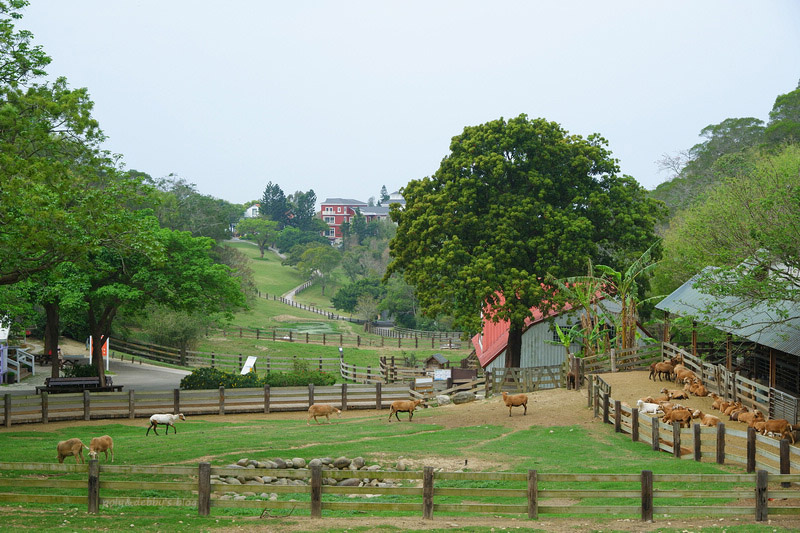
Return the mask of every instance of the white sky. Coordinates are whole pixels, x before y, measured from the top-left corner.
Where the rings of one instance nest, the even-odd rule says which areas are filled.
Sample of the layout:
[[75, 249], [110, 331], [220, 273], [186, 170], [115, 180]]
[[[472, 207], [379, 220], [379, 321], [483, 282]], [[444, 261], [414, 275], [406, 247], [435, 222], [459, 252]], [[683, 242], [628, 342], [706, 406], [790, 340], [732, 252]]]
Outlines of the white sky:
[[795, 0], [546, 1], [366, 1], [32, 0], [18, 26], [31, 31], [53, 60], [47, 71], [53, 76], [66, 76], [72, 87], [88, 87], [95, 104], [95, 116], [109, 139], [104, 148], [123, 155], [125, 165], [159, 178], [172, 172], [196, 185], [198, 192], [238, 203], [260, 198], [268, 181], [279, 184], [286, 194], [313, 189], [319, 201], [335, 196], [366, 201], [385, 185], [390, 193], [412, 180], [433, 174], [448, 151], [450, 139], [468, 126], [525, 114], [558, 122], [572, 134], [602, 133], [624, 172], [650, 190], [666, 179], [655, 163], [663, 155], [692, 147], [702, 128], [728, 118], [752, 116], [766, 121], [776, 96], [795, 90], [800, 76], [800, 3]]

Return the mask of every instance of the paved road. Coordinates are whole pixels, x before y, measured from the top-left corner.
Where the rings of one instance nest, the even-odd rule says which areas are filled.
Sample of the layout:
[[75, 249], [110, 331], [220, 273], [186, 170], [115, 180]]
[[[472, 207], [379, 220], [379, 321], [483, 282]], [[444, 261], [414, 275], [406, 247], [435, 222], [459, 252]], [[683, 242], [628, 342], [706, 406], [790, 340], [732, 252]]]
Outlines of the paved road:
[[[123, 392], [132, 389], [138, 391], [169, 390], [179, 388], [180, 380], [191, 372], [137, 362], [133, 363], [112, 359], [109, 364], [109, 371], [114, 374], [112, 377], [114, 385], [123, 385]], [[36, 386], [44, 384], [45, 378], [50, 376], [52, 367], [36, 365], [36, 374], [27, 378], [20, 383], [1, 387], [0, 393], [23, 394], [30, 394], [34, 392]], [[85, 363], [88, 364], [88, 358], [85, 358]]]

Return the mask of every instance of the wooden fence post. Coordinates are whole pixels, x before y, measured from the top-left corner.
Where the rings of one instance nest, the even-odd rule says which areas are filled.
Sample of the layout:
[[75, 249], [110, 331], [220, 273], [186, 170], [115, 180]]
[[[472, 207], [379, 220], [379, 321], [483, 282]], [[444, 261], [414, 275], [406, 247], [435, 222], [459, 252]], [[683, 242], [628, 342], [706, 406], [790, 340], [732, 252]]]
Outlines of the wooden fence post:
[[[780, 474], [790, 474], [790, 466], [789, 443], [788, 439], [781, 439], [780, 444], [779, 452], [780, 458]], [[789, 488], [792, 484], [788, 482], [782, 482], [781, 487], [785, 488]]]
[[587, 403], [588, 401], [587, 407], [592, 407], [593, 399], [593, 377], [590, 377], [590, 378], [587, 385], [588, 389], [587, 399], [588, 397]]
[[382, 385], [380, 382], [376, 382], [375, 386], [376, 388], [376, 410], [381, 410], [382, 408]]
[[41, 391], [41, 405], [42, 419], [42, 423], [48, 423], [49, 419], [49, 415], [48, 410], [49, 410], [48, 393], [47, 391]]
[[615, 399], [614, 406], [615, 411], [614, 422], [615, 432], [621, 432], [621, 420], [622, 416], [621, 409], [621, 401]]
[[659, 430], [660, 422], [658, 416], [653, 416], [655, 417], [651, 417], [652, 437], [652, 448], [655, 452], [660, 450], [660, 441]]
[[128, 409], [129, 413], [128, 414], [130, 419], [135, 419], [135, 392], [133, 388], [128, 391]]
[[528, 470], [527, 482], [528, 518], [533, 519], [538, 519], [538, 487], [537, 470]]
[[90, 411], [91, 407], [90, 402], [90, 395], [89, 391], [85, 390], [83, 392], [84, 414], [84, 420], [89, 421], [91, 416]]
[[610, 402], [609, 394], [605, 391], [603, 398], [603, 422], [607, 424], [609, 423], [609, 400]]
[[264, 388], [264, 412], [265, 414], [269, 414], [270, 410], [270, 385], [265, 383]]
[[322, 465], [315, 465], [310, 466], [311, 472], [310, 487], [311, 508], [310, 513], [312, 518], [320, 518], [322, 514], [321, 496], [322, 490]]
[[694, 461], [700, 462], [702, 457], [701, 446], [701, 426], [698, 424], [693, 424], [693, 435], [694, 457]]
[[725, 456], [725, 427], [724, 423], [719, 423], [717, 427], [716, 459], [717, 464], [724, 464]]
[[652, 522], [653, 520], [653, 472], [648, 470], [643, 470], [641, 473], [641, 521]]
[[680, 431], [681, 427], [681, 423], [677, 421], [673, 421], [673, 456], [677, 458], [681, 458], [681, 435]]
[[631, 433], [633, 442], [639, 442], [639, 412], [637, 408], [632, 408], [631, 417], [631, 429], [632, 429]]
[[755, 504], [755, 521], [766, 521], [768, 518], [768, 474], [766, 470], [758, 470], [756, 477]]
[[180, 409], [180, 389], [176, 387], [173, 391], [173, 414], [177, 414], [181, 412]]
[[433, 480], [434, 475], [433, 471], [433, 467], [425, 466], [423, 472], [423, 519], [433, 519], [433, 491], [434, 487]]
[[89, 461], [88, 472], [88, 513], [97, 514], [99, 507], [99, 462], [96, 458]]
[[756, 456], [756, 433], [754, 427], [747, 427], [747, 445], [746, 454], [747, 458], [746, 463], [746, 472], [751, 473], [755, 471]]
[[7, 393], [4, 396], [4, 423], [6, 427], [11, 427], [11, 395]]
[[201, 516], [208, 516], [210, 513], [210, 499], [211, 491], [210, 474], [211, 466], [209, 462], [201, 462], [198, 466], [198, 514]]
[[314, 403], [314, 384], [309, 382], [308, 387], [308, 403], [309, 409]]
[[347, 391], [348, 385], [347, 383], [343, 383], [341, 389], [341, 410], [343, 411], [347, 411]]
[[225, 390], [224, 386], [220, 386], [219, 389], [219, 414], [224, 416], [225, 412]]

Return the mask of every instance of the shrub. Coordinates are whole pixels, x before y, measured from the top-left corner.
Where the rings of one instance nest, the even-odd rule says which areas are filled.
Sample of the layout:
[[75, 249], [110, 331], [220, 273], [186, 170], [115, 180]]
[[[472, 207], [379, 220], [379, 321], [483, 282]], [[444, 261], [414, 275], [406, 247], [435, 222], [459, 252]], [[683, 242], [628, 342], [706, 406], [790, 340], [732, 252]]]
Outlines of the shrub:
[[93, 365], [87, 364], [77, 364], [70, 366], [65, 366], [63, 370], [64, 377], [91, 377], [98, 376], [97, 369]]
[[320, 386], [333, 385], [336, 381], [335, 376], [324, 372], [310, 371], [302, 363], [296, 365], [296, 369], [288, 373], [271, 373], [261, 378], [254, 373], [241, 375], [212, 368], [199, 368], [183, 378], [180, 383], [180, 388], [186, 390], [215, 389], [221, 386], [228, 388], [253, 388], [262, 387], [267, 384], [274, 387], [305, 386], [311, 383]]

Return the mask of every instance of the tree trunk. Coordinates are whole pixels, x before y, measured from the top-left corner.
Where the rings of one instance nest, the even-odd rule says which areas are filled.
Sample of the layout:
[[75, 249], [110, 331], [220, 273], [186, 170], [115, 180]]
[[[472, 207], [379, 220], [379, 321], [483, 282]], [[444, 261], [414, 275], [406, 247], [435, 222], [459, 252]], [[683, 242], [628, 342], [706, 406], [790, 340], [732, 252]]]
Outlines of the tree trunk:
[[522, 327], [511, 326], [509, 330], [508, 339], [506, 350], [506, 367], [513, 368], [519, 368], [521, 364], [521, 351]]
[[59, 331], [60, 327], [59, 320], [60, 316], [58, 303], [53, 302], [49, 302], [44, 304], [46, 320], [44, 335], [44, 353], [50, 355], [51, 365], [51, 377], [59, 377], [60, 366], [59, 365]]

